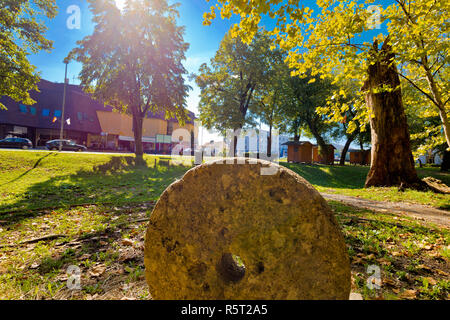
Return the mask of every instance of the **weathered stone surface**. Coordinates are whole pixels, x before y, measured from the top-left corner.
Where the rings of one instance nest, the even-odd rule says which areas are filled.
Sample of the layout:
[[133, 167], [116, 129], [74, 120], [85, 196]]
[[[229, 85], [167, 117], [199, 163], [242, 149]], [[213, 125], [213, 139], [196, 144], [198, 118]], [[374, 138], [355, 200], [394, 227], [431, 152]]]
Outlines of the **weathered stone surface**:
[[145, 255], [146, 277], [153, 299], [348, 299], [350, 291], [350, 264], [344, 240], [331, 210], [319, 193], [304, 178], [281, 166], [275, 175], [260, 175], [260, 169], [270, 163], [259, 160], [257, 164], [220, 164], [213, 162], [189, 170], [184, 177], [167, 188], [154, 208], [147, 231], [145, 243]]

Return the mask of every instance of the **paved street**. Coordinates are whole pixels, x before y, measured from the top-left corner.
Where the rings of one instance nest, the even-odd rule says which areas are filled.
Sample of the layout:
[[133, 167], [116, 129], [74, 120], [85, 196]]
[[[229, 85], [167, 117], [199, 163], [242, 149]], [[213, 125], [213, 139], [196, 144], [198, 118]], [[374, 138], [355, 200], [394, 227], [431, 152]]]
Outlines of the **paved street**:
[[[57, 151], [50, 151], [46, 149], [31, 149], [25, 150], [21, 149], [5, 148], [0, 148], [0, 151], [6, 151], [27, 152], [59, 152]], [[135, 154], [131, 152], [110, 152], [90, 151], [81, 152], [82, 154], [105, 154], [122, 155], [126, 155]], [[63, 153], [80, 153], [80, 152], [72, 151], [60, 151]], [[160, 156], [168, 156], [166, 155], [160, 154], [156, 154], [156, 155]], [[155, 155], [155, 154], [147, 154], [150, 155]]]

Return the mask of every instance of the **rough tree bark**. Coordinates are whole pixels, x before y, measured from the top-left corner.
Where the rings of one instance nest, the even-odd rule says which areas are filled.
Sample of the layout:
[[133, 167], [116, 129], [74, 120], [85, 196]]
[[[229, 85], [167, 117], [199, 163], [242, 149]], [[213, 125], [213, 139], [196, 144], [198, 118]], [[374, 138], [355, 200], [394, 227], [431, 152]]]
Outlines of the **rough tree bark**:
[[[378, 44], [375, 40], [372, 50], [376, 59], [368, 68], [368, 77], [362, 89], [366, 92], [365, 97], [367, 106], [371, 112], [372, 116], [370, 120], [372, 149], [371, 156], [371, 167], [365, 183], [365, 187], [378, 186], [412, 186], [416, 184], [421, 184], [416, 172], [410, 145], [410, 137], [403, 103], [399, 77], [394, 62], [394, 56], [387, 38], [379, 51]], [[392, 88], [389, 90], [382, 90], [382, 88]]]

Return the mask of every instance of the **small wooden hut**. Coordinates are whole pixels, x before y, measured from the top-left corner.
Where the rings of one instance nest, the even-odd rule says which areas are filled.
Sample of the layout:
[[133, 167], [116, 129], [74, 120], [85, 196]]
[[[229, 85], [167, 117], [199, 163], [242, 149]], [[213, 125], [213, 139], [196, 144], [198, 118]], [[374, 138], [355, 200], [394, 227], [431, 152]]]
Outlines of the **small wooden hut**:
[[288, 162], [301, 163], [312, 163], [312, 149], [313, 145], [310, 142], [306, 141], [289, 141], [283, 144], [288, 146]]
[[328, 146], [327, 144], [328, 150], [328, 160], [327, 158], [325, 162], [324, 158], [323, 160], [319, 152], [319, 146], [317, 145], [313, 145], [312, 151], [313, 153], [313, 162], [318, 163], [329, 165], [333, 165], [334, 163], [334, 152], [335, 148], [333, 145], [329, 144]]
[[365, 150], [363, 151], [359, 150], [355, 150], [351, 149], [350, 151], [349, 149], [350, 159], [350, 164], [369, 165], [370, 165], [371, 161], [371, 150]]

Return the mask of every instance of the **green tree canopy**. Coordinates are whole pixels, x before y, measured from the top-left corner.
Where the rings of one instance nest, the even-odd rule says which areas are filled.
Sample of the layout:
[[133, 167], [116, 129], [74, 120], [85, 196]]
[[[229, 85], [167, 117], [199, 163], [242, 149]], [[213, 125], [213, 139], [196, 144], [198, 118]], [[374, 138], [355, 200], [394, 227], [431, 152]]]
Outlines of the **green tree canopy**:
[[[366, 101], [357, 112], [370, 120], [372, 136], [372, 165], [366, 181], [366, 186], [408, 185], [417, 186], [421, 184], [415, 171], [411, 151], [409, 133], [403, 104], [400, 78], [421, 93], [429, 102], [429, 108], [434, 108], [439, 115], [444, 129], [444, 137], [450, 147], [448, 71], [449, 25], [448, 19], [450, 4], [447, 0], [393, 0], [384, 7], [378, 6], [373, 7], [374, 0], [356, 1], [330, 0], [317, 0], [317, 12], [300, 4], [300, 0], [291, 0], [284, 2], [277, 0], [262, 1], [218, 0], [217, 6], [223, 18], [229, 18], [234, 14], [240, 16], [240, 22], [232, 28], [232, 36], [238, 36], [246, 42], [251, 41], [264, 14], [275, 20], [276, 24], [271, 33], [275, 38], [274, 44], [289, 52], [288, 62], [296, 74], [302, 76], [309, 70], [316, 75], [338, 82], [342, 79], [351, 79], [359, 82], [360, 92]], [[386, 23], [387, 34], [380, 33], [369, 42], [363, 40], [365, 33], [377, 25], [377, 17], [374, 11], [379, 13], [379, 23]], [[205, 15], [205, 24], [210, 24], [215, 15], [215, 6]], [[346, 95], [345, 91], [339, 89], [334, 95]]]
[[199, 108], [201, 122], [209, 129], [213, 128], [223, 133], [228, 129], [241, 129], [247, 126], [251, 127], [255, 125], [255, 114], [258, 104], [255, 100], [259, 90], [263, 88], [268, 79], [271, 68], [270, 64], [271, 60], [269, 47], [271, 42], [268, 36], [262, 32], [255, 35], [255, 41], [247, 45], [238, 39], [226, 34], [222, 41], [218, 50], [212, 59], [210, 66], [203, 64], [200, 68], [196, 81], [201, 90], [201, 97]]
[[[372, 0], [356, 1], [330, 0], [316, 0], [320, 11], [314, 12], [311, 8], [301, 5], [301, 0], [290, 0], [283, 3], [279, 0], [260, 1], [218, 0], [217, 6], [211, 8], [211, 13], [205, 13], [205, 24], [209, 24], [216, 16], [216, 8], [220, 11], [222, 18], [229, 18], [234, 14], [240, 16], [240, 22], [232, 27], [232, 34], [248, 42], [256, 31], [263, 15], [267, 15], [276, 20], [276, 27], [271, 31], [280, 47], [289, 51], [289, 64], [295, 69], [295, 73], [301, 75], [311, 68], [313, 75], [332, 76], [334, 81], [339, 81], [343, 78], [358, 80], [361, 88], [366, 79], [368, 66], [380, 58], [372, 48], [375, 40], [379, 43], [388, 42], [395, 55], [395, 62], [398, 67], [398, 72], [404, 83], [418, 91], [417, 99], [425, 100], [427, 111], [439, 114], [444, 130], [442, 137], [450, 147], [450, 124], [448, 118], [450, 110], [449, 52], [450, 48], [450, 23], [448, 19], [450, 12], [450, 2], [446, 0], [393, 0], [383, 7]], [[359, 40], [366, 32], [384, 21], [387, 26], [387, 34], [380, 33], [370, 42]], [[360, 104], [358, 120], [364, 115], [368, 120], [370, 111], [365, 104]], [[345, 91], [338, 91], [337, 94], [346, 95]], [[378, 12], [380, 21], [376, 20]]]
[[[47, 29], [39, 17], [54, 18], [57, 12], [57, 8], [54, 0], [36, 0], [32, 1], [24, 0], [1, 0], [0, 6], [0, 96], [7, 96], [16, 101], [20, 101], [26, 104], [31, 104], [35, 102], [30, 98], [29, 91], [38, 89], [37, 84], [40, 80], [35, 66], [31, 65], [28, 59], [28, 55], [44, 50], [49, 51], [52, 47], [53, 42], [45, 38], [45, 33]], [[0, 103], [0, 108], [6, 107]]]
[[325, 160], [326, 159], [328, 150], [325, 137], [336, 124], [326, 120], [328, 118], [323, 114], [316, 112], [317, 109], [326, 105], [327, 98], [333, 91], [334, 87], [329, 80], [308, 74], [304, 79], [296, 76], [290, 78], [289, 83], [293, 97], [293, 105], [285, 104], [286, 109], [282, 111], [288, 119], [291, 119], [291, 123], [299, 125], [307, 130], [315, 139], [319, 146], [319, 150]]
[[169, 5], [166, 0], [128, 0], [123, 13], [116, 6], [114, 0], [89, 0], [90, 8], [93, 13], [95, 26], [94, 33], [78, 42], [78, 46], [68, 56], [82, 63], [82, 70], [80, 74], [81, 83], [85, 90], [92, 93], [93, 97], [132, 115], [137, 157], [142, 159], [143, 150], [142, 143], [142, 130], [143, 120], [150, 110], [156, 112], [164, 111], [167, 118], [175, 115], [182, 124], [187, 118], [186, 111], [184, 107], [189, 86], [185, 84], [184, 76], [187, 72], [182, 63], [189, 45], [183, 41], [184, 27], [177, 26], [176, 21], [178, 16], [177, 5]]

